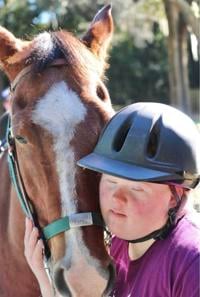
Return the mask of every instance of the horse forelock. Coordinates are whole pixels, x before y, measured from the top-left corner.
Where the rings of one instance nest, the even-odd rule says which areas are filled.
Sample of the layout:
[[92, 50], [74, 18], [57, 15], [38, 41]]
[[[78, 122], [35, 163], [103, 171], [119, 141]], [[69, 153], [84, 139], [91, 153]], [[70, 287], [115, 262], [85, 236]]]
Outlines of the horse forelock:
[[61, 58], [65, 58], [67, 62], [67, 58], [64, 54], [62, 50], [56, 41], [55, 36], [54, 38], [54, 33], [44, 32], [38, 35], [33, 41], [33, 46], [31, 51], [26, 59], [26, 64], [33, 64], [33, 67], [36, 72], [39, 72], [45, 70], [46, 68], [53, 60]]
[[78, 72], [82, 77], [86, 76], [86, 78], [89, 74], [102, 76], [102, 65], [100, 60], [95, 56], [92, 53], [83, 43], [69, 32], [65, 31], [49, 32], [46, 31], [36, 36], [28, 45], [8, 59], [10, 65], [18, 64], [22, 63], [26, 65], [33, 65], [34, 72], [40, 72], [46, 69], [55, 59], [59, 59], [61, 58], [66, 60], [66, 65], [71, 68], [74, 72]]

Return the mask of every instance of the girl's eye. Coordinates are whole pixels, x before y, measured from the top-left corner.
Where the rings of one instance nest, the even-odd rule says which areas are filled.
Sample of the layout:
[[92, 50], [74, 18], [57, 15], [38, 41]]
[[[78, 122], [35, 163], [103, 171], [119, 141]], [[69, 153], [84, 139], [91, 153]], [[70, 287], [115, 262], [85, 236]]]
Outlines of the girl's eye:
[[116, 182], [111, 180], [107, 180], [108, 183], [113, 184], [118, 184]]
[[116, 187], [117, 183], [113, 181], [108, 181], [107, 179], [106, 184], [109, 189], [114, 189]]
[[143, 192], [145, 190], [143, 188], [137, 187], [132, 187], [131, 190], [134, 191], [139, 192]]
[[119, 185], [118, 184], [117, 182], [111, 180], [107, 182], [109, 183], [108, 184], [115, 186]]

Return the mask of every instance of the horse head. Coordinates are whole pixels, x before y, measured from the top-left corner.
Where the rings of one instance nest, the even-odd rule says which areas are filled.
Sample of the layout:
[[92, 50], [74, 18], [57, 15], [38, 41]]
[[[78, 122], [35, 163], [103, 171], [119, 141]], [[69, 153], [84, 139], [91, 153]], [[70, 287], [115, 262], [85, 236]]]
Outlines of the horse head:
[[[76, 166], [76, 161], [92, 151], [97, 141], [100, 131], [113, 113], [108, 92], [103, 82], [106, 65], [107, 52], [113, 29], [113, 24], [110, 6], [106, 6], [97, 13], [84, 37], [80, 40], [67, 31], [45, 32], [40, 34], [30, 41], [25, 41], [17, 38], [7, 30], [0, 26], [0, 61], [1, 67], [11, 82], [11, 102], [12, 106], [11, 119], [12, 136], [15, 146], [19, 174], [28, 200], [31, 204], [41, 229], [63, 217], [73, 217], [77, 213], [100, 213], [98, 190], [99, 174], [81, 169]], [[59, 232], [48, 240], [48, 247], [51, 253], [48, 263], [54, 276], [54, 284], [57, 290], [64, 296], [100, 296], [110, 289], [113, 278], [113, 268], [104, 243], [103, 228], [99, 226], [85, 226], [81, 225], [77, 227], [73, 226], [67, 232]], [[18, 231], [19, 224], [23, 225], [23, 215], [21, 211], [17, 211], [19, 207], [18, 203], [10, 201], [15, 205], [15, 210], [12, 214], [14, 221], [12, 235], [14, 237], [15, 245], [19, 244], [21, 253], [23, 253], [22, 240], [24, 230], [22, 225]], [[12, 194], [12, 199], [16, 199], [16, 194]]]

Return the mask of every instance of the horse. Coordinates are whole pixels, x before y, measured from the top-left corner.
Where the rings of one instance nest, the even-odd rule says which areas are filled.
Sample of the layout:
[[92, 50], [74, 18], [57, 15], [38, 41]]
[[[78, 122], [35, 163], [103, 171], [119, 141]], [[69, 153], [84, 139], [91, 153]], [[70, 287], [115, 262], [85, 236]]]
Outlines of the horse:
[[[113, 22], [110, 5], [104, 7], [96, 14], [83, 38], [78, 38], [68, 31], [63, 30], [41, 33], [31, 40], [24, 40], [17, 38], [5, 28], [0, 27], [0, 62], [1, 68], [8, 78], [11, 84], [11, 113], [7, 136], [8, 147], [3, 153], [0, 162], [0, 297], [38, 297], [40, 293], [38, 284], [25, 259], [23, 242], [25, 229], [24, 225], [25, 215], [31, 217], [40, 230], [42, 238], [45, 242], [45, 258], [52, 284], [59, 296], [70, 296], [93, 297], [107, 295], [112, 286], [114, 279], [114, 269], [104, 241], [104, 225], [100, 218], [100, 212], [98, 188], [100, 175], [85, 169], [78, 168], [76, 161], [92, 151], [103, 127], [113, 114], [113, 111], [108, 91], [104, 83], [104, 74], [107, 67], [107, 53], [113, 31]], [[51, 225], [59, 229], [52, 235]], [[63, 228], [58, 227], [59, 223], [71, 225]]]

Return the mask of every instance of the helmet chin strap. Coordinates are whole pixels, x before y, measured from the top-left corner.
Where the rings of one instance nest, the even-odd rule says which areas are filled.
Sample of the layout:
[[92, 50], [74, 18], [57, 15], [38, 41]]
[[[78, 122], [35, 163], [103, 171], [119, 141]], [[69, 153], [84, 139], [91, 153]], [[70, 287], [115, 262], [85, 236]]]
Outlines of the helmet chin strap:
[[176, 205], [174, 208], [170, 208], [168, 212], [168, 218], [166, 223], [163, 227], [152, 232], [143, 237], [137, 239], [131, 240], [126, 240], [130, 243], [137, 243], [146, 241], [150, 239], [158, 240], [162, 240], [166, 238], [171, 231], [172, 231], [175, 226], [177, 222], [176, 217], [177, 212], [180, 206], [182, 197], [179, 197], [179, 196], [174, 185], [169, 185], [171, 191], [176, 200]]

